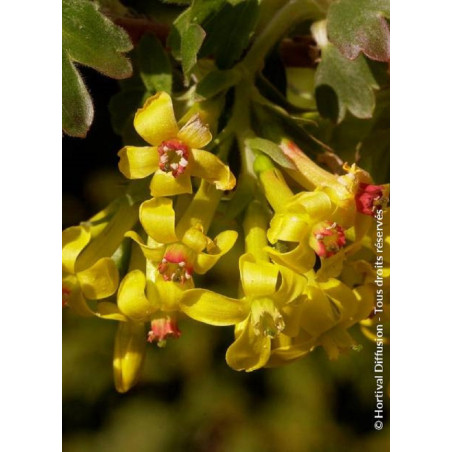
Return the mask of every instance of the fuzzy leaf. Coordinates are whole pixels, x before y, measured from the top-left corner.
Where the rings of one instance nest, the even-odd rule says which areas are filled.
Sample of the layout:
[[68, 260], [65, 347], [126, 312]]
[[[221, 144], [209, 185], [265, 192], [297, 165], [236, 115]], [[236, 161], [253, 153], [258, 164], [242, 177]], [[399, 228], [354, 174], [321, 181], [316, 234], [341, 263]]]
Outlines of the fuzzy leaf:
[[93, 119], [94, 111], [92, 100], [79, 73], [67, 54], [63, 50], [62, 61], [62, 96], [63, 100], [62, 107], [62, 119], [63, 129], [68, 135], [79, 137], [84, 137], [89, 129]]
[[110, 77], [118, 79], [129, 77], [132, 72], [132, 66], [126, 57], [122, 53], [131, 50], [132, 44], [126, 32], [114, 24], [99, 12], [96, 4], [87, 0], [63, 0], [62, 10], [63, 54], [63, 127], [64, 132], [71, 136], [84, 137], [89, 129], [93, 118], [93, 107], [89, 94], [74, 64], [79, 63], [93, 68]]
[[379, 87], [363, 55], [359, 55], [355, 60], [350, 60], [343, 56], [333, 44], [329, 43], [322, 50], [321, 61], [317, 69], [315, 78], [317, 107], [322, 115], [339, 122], [344, 118], [347, 110], [358, 118], [370, 118], [375, 108], [375, 96], [373, 90]]
[[389, 17], [389, 0], [339, 0], [332, 3], [328, 11], [327, 20], [327, 27], [329, 39], [333, 42], [343, 55], [349, 59], [356, 59], [361, 52], [371, 59], [379, 61], [389, 61], [390, 57], [390, 36], [389, 27], [385, 17]]

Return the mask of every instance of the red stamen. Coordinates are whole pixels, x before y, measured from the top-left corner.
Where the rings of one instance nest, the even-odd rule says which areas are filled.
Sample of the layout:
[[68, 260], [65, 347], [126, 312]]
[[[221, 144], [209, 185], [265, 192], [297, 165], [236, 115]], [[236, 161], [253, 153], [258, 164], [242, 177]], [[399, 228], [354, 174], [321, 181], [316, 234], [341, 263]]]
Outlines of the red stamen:
[[339, 250], [345, 246], [346, 242], [345, 234], [343, 228], [335, 223], [329, 222], [323, 222], [313, 228], [313, 234], [314, 238], [311, 242], [311, 246], [313, 246], [314, 250], [319, 257], [327, 258], [336, 254]]
[[166, 252], [161, 262], [158, 266], [158, 270], [165, 281], [171, 281], [183, 284], [192, 277], [193, 271], [193, 267], [189, 258], [189, 254], [183, 245], [174, 245], [168, 247]]
[[179, 338], [181, 334], [181, 332], [178, 327], [176, 319], [170, 315], [164, 317], [158, 318], [151, 321], [151, 328], [148, 333], [148, 337], [147, 339], [149, 343], [157, 342], [159, 346], [164, 346], [168, 337]]
[[384, 195], [384, 190], [383, 186], [366, 184], [367, 183], [360, 183], [355, 198], [356, 207], [358, 211], [363, 214], [373, 216], [374, 212], [377, 207], [384, 207], [387, 201]]
[[176, 139], [163, 141], [158, 148], [159, 160], [159, 168], [163, 171], [168, 173], [171, 172], [173, 177], [177, 177], [185, 172], [185, 170], [188, 164], [189, 156], [189, 147], [182, 142]]

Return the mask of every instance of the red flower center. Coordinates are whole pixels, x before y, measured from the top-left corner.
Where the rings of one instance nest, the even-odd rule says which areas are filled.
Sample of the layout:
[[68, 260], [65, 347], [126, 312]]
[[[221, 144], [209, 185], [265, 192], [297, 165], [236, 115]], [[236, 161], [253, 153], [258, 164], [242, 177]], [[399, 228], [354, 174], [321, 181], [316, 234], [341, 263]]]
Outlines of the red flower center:
[[329, 222], [321, 222], [313, 228], [313, 233], [314, 239], [311, 243], [313, 246], [314, 250], [319, 257], [325, 257], [327, 258], [336, 254], [339, 250], [345, 246], [346, 240], [343, 228], [335, 223]]
[[387, 200], [384, 194], [384, 189], [382, 186], [366, 184], [367, 183], [360, 183], [355, 198], [356, 207], [358, 211], [363, 214], [372, 216], [377, 207], [385, 207]]
[[183, 174], [188, 164], [189, 154], [189, 147], [182, 142], [176, 139], [163, 141], [158, 148], [159, 160], [159, 168], [163, 171], [168, 173], [171, 172], [174, 177], [178, 177], [179, 175]]
[[169, 245], [161, 262], [158, 266], [158, 270], [165, 281], [170, 281], [184, 283], [192, 277], [193, 269], [188, 251], [184, 245], [175, 244], [177, 245]]
[[170, 315], [154, 319], [151, 322], [151, 328], [148, 333], [148, 337], [147, 339], [149, 343], [157, 342], [160, 347], [165, 346], [167, 337], [180, 338], [181, 332], [178, 327], [176, 319]]

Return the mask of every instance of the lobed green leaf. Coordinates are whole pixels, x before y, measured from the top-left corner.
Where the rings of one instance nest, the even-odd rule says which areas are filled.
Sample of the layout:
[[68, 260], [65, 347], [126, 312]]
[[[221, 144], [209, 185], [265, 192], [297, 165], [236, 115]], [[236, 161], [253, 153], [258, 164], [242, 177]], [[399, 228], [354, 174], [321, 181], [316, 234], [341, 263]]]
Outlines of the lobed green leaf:
[[120, 79], [128, 77], [132, 74], [132, 67], [129, 61], [122, 53], [131, 50], [132, 45], [127, 33], [100, 13], [96, 4], [87, 0], [63, 0], [62, 10], [63, 54], [63, 130], [70, 135], [80, 137], [85, 137], [93, 118], [93, 107], [89, 94], [74, 64], [79, 63], [93, 68], [110, 77]]
[[371, 59], [379, 61], [389, 61], [390, 57], [390, 35], [389, 26], [385, 18], [389, 18], [389, 0], [339, 0], [332, 3], [328, 11], [327, 18], [327, 24], [328, 36], [331, 42], [335, 44], [342, 54], [349, 59], [356, 59], [361, 52]]
[[321, 61], [317, 69], [315, 78], [317, 107], [322, 115], [339, 122], [343, 120], [348, 109], [357, 118], [370, 118], [375, 108], [375, 99], [374, 90], [379, 87], [363, 55], [358, 56], [355, 60], [350, 60], [343, 56], [333, 44], [329, 43], [322, 49]]

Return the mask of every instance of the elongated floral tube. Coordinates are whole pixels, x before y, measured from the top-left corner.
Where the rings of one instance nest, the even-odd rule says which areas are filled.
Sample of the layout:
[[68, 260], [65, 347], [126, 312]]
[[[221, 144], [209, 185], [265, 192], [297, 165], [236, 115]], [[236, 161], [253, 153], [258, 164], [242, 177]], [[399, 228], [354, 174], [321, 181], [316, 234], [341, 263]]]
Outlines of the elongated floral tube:
[[264, 207], [257, 201], [253, 201], [248, 208], [246, 214], [243, 225], [245, 236], [245, 247], [247, 252], [252, 254], [257, 259], [264, 261], [269, 262], [269, 258], [264, 249], [268, 244], [267, 239], [267, 231], [268, 225], [267, 216], [264, 211]]
[[108, 224], [83, 250], [80, 254], [76, 262], [76, 271], [81, 271], [93, 265], [100, 258], [112, 256], [120, 244], [124, 237], [125, 232], [132, 228], [138, 220], [138, 205], [125, 202], [118, 209]]
[[273, 209], [276, 212], [282, 211], [293, 196], [293, 193], [286, 183], [282, 174], [277, 168], [267, 170], [263, 171], [259, 174], [259, 178], [262, 185], [265, 196]]
[[[293, 142], [287, 139], [283, 139], [281, 142], [280, 147], [286, 156], [296, 166], [297, 170], [287, 170], [288, 174], [307, 190], [313, 190], [317, 187], [325, 185], [334, 186], [339, 185], [335, 176], [319, 166], [314, 162]], [[343, 191], [343, 186], [339, 188]]]
[[201, 224], [207, 233], [221, 198], [222, 194], [221, 190], [216, 189], [214, 185], [210, 184], [203, 179], [199, 188], [182, 217], [179, 221], [176, 228], [176, 234], [181, 235], [191, 227]]

